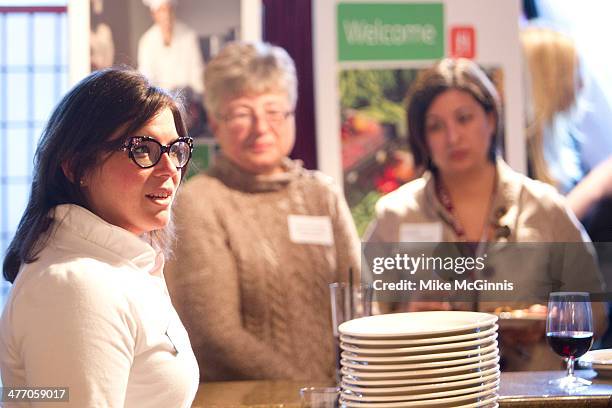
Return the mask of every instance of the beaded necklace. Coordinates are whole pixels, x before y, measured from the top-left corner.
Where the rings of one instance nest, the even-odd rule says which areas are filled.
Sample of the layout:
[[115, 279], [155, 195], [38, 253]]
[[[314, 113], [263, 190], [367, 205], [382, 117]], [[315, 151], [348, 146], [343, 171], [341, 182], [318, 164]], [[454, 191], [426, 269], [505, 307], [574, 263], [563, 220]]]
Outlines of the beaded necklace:
[[[467, 241], [465, 229], [456, 215], [450, 195], [442, 182], [438, 182], [436, 190], [440, 202], [451, 216], [451, 227], [455, 233], [459, 240], [458, 249], [464, 256], [479, 257], [484, 254], [488, 238], [488, 225], [486, 222], [480, 240], [476, 242]], [[480, 295], [478, 291], [474, 291], [470, 309], [474, 311], [479, 311], [479, 301]], [[489, 213], [495, 196], [496, 187], [494, 187], [489, 203], [487, 214]], [[475, 271], [471, 271], [464, 277], [472, 281], [476, 280]], [[488, 271], [486, 275], [491, 275], [493, 271]]]
[[[457, 237], [460, 242], [467, 242], [465, 229], [461, 223], [455, 212], [455, 208], [449, 193], [441, 181], [437, 181], [436, 184], [436, 190], [438, 198], [443, 206], [451, 216], [451, 220], [450, 224]], [[478, 243], [480, 246], [488, 241], [488, 228], [495, 225], [485, 222], [485, 225], [480, 239]], [[490, 213], [494, 198], [497, 190], [496, 175], [495, 180], [494, 187], [490, 197], [487, 215]]]

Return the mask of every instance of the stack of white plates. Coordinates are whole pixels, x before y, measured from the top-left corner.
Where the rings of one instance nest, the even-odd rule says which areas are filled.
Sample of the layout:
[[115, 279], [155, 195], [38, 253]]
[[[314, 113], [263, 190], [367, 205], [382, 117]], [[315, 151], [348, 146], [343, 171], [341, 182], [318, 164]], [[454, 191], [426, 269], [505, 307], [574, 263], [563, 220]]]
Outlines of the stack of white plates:
[[340, 403], [344, 407], [353, 408], [450, 407], [497, 407], [497, 393], [500, 378], [497, 333], [497, 316], [485, 313], [432, 311], [433, 312], [403, 313], [373, 316], [348, 321], [339, 326], [342, 355], [342, 378]]

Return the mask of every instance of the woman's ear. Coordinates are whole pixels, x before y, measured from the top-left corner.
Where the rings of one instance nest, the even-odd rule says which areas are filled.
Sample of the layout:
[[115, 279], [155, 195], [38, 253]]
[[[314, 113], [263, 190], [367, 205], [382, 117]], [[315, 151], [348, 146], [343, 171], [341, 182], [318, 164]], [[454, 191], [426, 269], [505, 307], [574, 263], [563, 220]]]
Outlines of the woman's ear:
[[[73, 170], [72, 170], [70, 161], [66, 160], [61, 163], [61, 167], [63, 172], [65, 176], [71, 183], [76, 184], [75, 177]], [[82, 187], [87, 185], [87, 180], [86, 182], [85, 176], [78, 181], [78, 184]]]
[[68, 160], [66, 160], [61, 163], [61, 168], [65, 176], [70, 182], [74, 183], [74, 174], [71, 168], [70, 164]]

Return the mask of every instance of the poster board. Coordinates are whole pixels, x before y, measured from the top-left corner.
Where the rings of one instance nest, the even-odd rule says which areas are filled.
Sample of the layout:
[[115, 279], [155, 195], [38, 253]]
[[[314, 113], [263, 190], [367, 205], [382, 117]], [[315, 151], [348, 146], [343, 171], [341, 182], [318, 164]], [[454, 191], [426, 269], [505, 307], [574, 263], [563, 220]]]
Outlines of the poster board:
[[419, 70], [429, 67], [439, 59], [450, 56], [474, 59], [489, 75], [501, 93], [504, 115], [504, 155], [509, 164], [518, 171], [526, 170], [521, 53], [519, 38], [519, 0], [496, 2], [485, 0], [449, 0], [389, 1], [379, 2], [371, 0], [313, 0], [313, 29], [317, 148], [319, 168], [342, 184], [360, 233], [371, 218], [374, 204], [379, 197], [414, 176], [408, 150], [403, 100], [409, 87]]
[[[180, 21], [183, 30], [194, 37], [193, 45], [186, 48], [200, 53], [193, 59], [194, 54], [190, 52], [177, 53], [175, 60], [168, 62], [165, 70], [158, 69], [155, 74], [143, 64], [143, 37], [155, 26], [152, 10], [141, 0], [69, 0], [68, 5], [70, 40], [70, 56], [69, 75], [71, 86], [94, 70], [112, 66], [123, 65], [142, 70], [154, 84], [178, 92], [186, 105], [189, 134], [195, 139], [194, 162], [199, 169], [208, 167], [214, 156], [216, 144], [206, 125], [206, 114], [202, 103], [203, 75], [190, 75], [189, 81], [170, 77], [166, 80], [160, 77], [163, 70], [170, 75], [187, 76], [179, 73], [185, 65], [191, 64], [193, 60], [200, 60], [198, 72], [202, 72], [207, 62], [229, 41], [237, 39], [257, 41], [262, 38], [262, 0], [177, 0], [174, 8], [175, 28]], [[164, 65], [153, 62], [148, 66]]]

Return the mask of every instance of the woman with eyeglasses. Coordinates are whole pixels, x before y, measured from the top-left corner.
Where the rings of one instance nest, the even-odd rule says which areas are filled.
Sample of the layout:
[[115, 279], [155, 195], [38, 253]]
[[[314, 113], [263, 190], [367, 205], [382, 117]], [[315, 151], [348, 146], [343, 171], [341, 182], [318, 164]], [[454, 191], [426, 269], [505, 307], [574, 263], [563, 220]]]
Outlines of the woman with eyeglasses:
[[[45, 395], [67, 407], [190, 407], [198, 386], [198, 367], [186, 332], [169, 298], [163, 274], [164, 258], [173, 237], [171, 222], [172, 205], [192, 152], [192, 141], [188, 138], [177, 102], [163, 90], [152, 86], [138, 73], [126, 70], [108, 69], [91, 74], [74, 87], [61, 101], [51, 116], [38, 145], [30, 197], [16, 233], [9, 246], [3, 265], [4, 276], [13, 286], [0, 323], [0, 364], [3, 386], [18, 388], [28, 387], [61, 388]], [[5, 402], [7, 407], [19, 405], [15, 393]]]
[[335, 366], [328, 283], [347, 280], [349, 271], [358, 272], [359, 241], [345, 201], [328, 178], [319, 173], [302, 169], [300, 162], [287, 158], [293, 146], [295, 137], [294, 109], [296, 104], [297, 81], [294, 63], [283, 49], [269, 44], [236, 42], [225, 47], [207, 66], [205, 77], [205, 101], [211, 126], [221, 149], [211, 169], [188, 180], [177, 200], [176, 227], [180, 240], [175, 250], [176, 258], [167, 268], [168, 286], [176, 307], [189, 333], [204, 380], [274, 379], [327, 379], [333, 376]]

